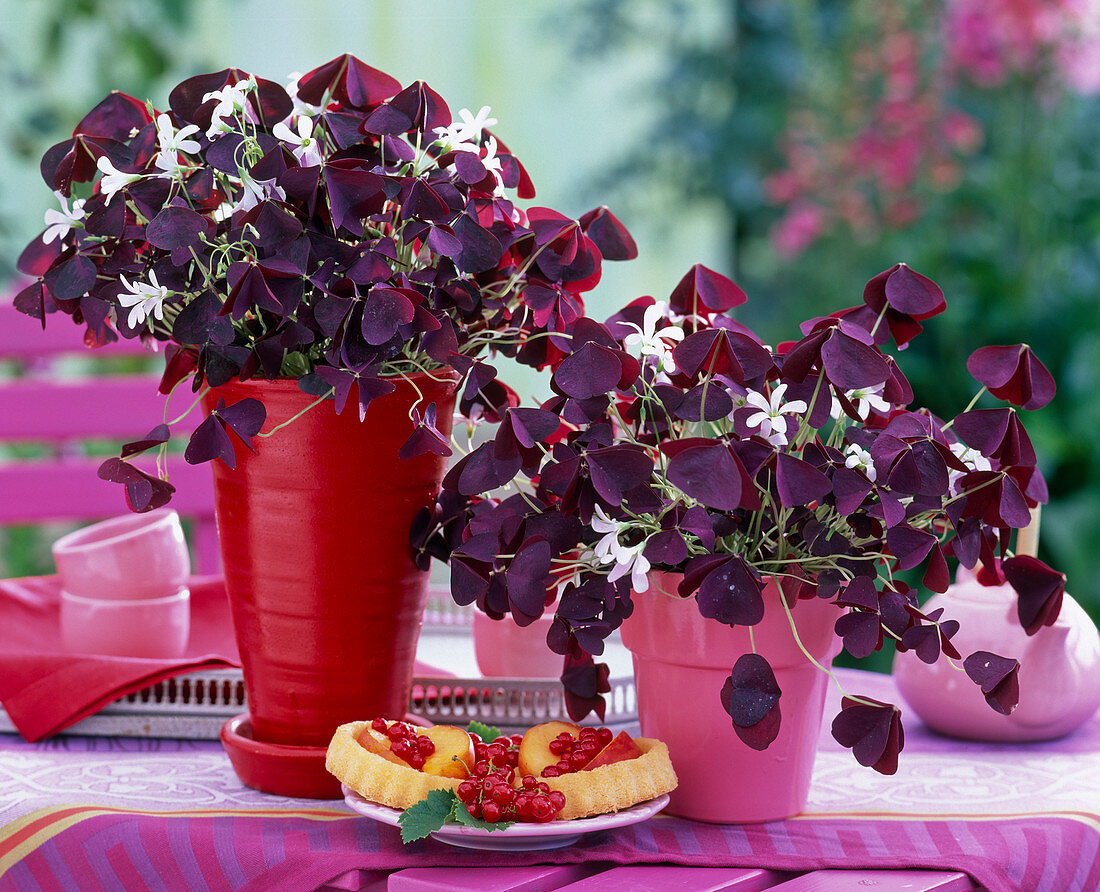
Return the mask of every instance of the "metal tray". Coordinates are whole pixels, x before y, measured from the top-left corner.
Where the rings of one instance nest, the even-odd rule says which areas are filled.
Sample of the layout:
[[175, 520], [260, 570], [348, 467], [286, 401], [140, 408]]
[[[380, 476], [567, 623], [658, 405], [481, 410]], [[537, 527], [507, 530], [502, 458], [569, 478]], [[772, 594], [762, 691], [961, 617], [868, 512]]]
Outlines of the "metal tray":
[[[217, 739], [223, 722], [248, 709], [241, 669], [214, 669], [169, 678], [124, 697], [66, 729], [64, 733], [100, 736], [199, 739]], [[436, 675], [415, 678], [408, 712], [435, 724], [465, 724], [475, 720], [512, 733], [549, 720], [569, 721], [562, 687], [559, 681], [543, 679], [465, 677]], [[470, 614], [447, 599], [432, 598], [425, 613], [421, 637], [469, 647]], [[638, 721], [633, 676], [627, 675], [610, 679], [611, 692], [605, 696], [608, 707], [603, 721], [591, 717], [583, 724], [603, 724], [617, 731]], [[6, 713], [0, 708], [0, 731], [16, 731]]]

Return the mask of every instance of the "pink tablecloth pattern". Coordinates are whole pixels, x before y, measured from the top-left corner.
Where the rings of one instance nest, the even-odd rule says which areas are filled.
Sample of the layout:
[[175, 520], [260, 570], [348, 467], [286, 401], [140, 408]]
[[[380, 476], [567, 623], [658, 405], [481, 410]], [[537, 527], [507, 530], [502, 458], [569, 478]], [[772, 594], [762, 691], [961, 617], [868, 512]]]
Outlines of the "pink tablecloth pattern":
[[[71, 888], [79, 876], [81, 888], [139, 888], [152, 877], [170, 888], [308, 889], [353, 869], [579, 862], [652, 863], [784, 869], [917, 867], [965, 871], [991, 890], [1094, 890], [1100, 887], [1100, 718], [1088, 725], [1062, 741], [1027, 746], [962, 743], [936, 737], [911, 719], [900, 772], [890, 779], [861, 768], [829, 741], [822, 742], [808, 812], [792, 820], [761, 825], [708, 825], [662, 816], [640, 825], [592, 835], [571, 848], [555, 852], [494, 854], [464, 851], [429, 840], [403, 847], [395, 830], [350, 813], [339, 804], [275, 798], [241, 787], [216, 743], [62, 737], [31, 745], [12, 735], [0, 736], [0, 889]], [[847, 674], [851, 689], [879, 697], [890, 697], [890, 679]]]

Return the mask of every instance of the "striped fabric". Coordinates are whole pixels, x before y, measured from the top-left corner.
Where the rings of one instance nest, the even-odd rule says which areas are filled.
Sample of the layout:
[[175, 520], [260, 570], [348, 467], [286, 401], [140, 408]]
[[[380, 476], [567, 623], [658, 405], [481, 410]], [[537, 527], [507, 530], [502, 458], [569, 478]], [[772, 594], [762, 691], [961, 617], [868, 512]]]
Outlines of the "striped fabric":
[[1100, 887], [1100, 816], [1081, 813], [1033, 815], [958, 815], [950, 817], [878, 814], [807, 814], [793, 820], [762, 825], [709, 825], [663, 816], [643, 824], [593, 835], [584, 845], [543, 853], [491, 853], [461, 850], [429, 840], [403, 847], [395, 829], [333, 809], [239, 809], [139, 812], [100, 806], [56, 806], [34, 811], [0, 829], [0, 890], [227, 889], [274, 890], [312, 888], [350, 870], [440, 866], [482, 866], [591, 861], [631, 864], [663, 862], [697, 866], [757, 867], [790, 870], [825, 868], [935, 868], [965, 871], [990, 890], [1094, 890]]

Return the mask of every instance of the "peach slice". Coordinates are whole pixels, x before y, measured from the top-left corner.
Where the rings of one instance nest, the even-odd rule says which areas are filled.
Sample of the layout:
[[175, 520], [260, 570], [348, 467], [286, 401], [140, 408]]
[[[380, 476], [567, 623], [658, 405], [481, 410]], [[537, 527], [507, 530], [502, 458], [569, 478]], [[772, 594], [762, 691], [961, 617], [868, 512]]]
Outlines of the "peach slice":
[[355, 737], [357, 743], [366, 750], [379, 756], [388, 761], [408, 767], [408, 763], [397, 756], [391, 751], [388, 739], [382, 734], [372, 730], [369, 724], [365, 724]]
[[558, 762], [560, 757], [551, 752], [549, 743], [563, 733], [567, 733], [574, 738], [578, 738], [581, 730], [579, 725], [557, 721], [552, 721], [534, 726], [525, 733], [519, 748], [518, 765], [520, 775], [531, 775], [540, 779], [543, 769]]
[[473, 747], [472, 740], [466, 731], [455, 726], [439, 725], [416, 729], [418, 735], [430, 738], [435, 746], [434, 752], [426, 758], [422, 771], [435, 776], [458, 778], [466, 778], [470, 773], [469, 766], [473, 764]]
[[601, 750], [596, 755], [582, 770], [590, 770], [605, 765], [637, 758], [642, 755], [642, 751], [631, 736], [622, 730], [618, 735]]

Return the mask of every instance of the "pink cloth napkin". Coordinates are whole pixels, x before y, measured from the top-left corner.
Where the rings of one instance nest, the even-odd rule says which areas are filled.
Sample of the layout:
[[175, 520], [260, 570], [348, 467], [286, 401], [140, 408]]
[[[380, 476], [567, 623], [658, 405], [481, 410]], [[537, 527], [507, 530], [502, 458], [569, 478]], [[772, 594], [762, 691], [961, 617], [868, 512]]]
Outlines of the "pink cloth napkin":
[[[240, 662], [223, 580], [220, 576], [191, 578], [192, 627], [187, 653], [176, 659], [150, 659], [67, 653], [61, 642], [59, 618], [60, 584], [56, 575], [0, 580], [0, 701], [18, 732], [30, 742], [56, 734], [121, 697], [173, 676], [214, 668], [240, 667]], [[415, 668], [416, 675], [445, 675], [450, 674], [417, 661]]]
[[23, 738], [33, 741], [55, 734], [125, 695], [174, 676], [200, 670], [240, 666], [224, 585], [221, 577], [196, 577], [191, 580], [192, 626], [188, 652], [176, 659], [151, 659], [68, 653], [61, 643], [59, 619], [60, 584], [56, 576], [0, 580], [0, 702]]

